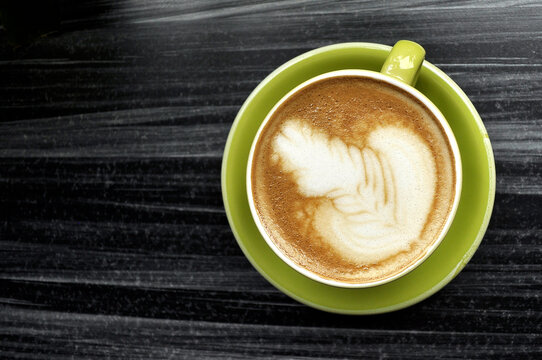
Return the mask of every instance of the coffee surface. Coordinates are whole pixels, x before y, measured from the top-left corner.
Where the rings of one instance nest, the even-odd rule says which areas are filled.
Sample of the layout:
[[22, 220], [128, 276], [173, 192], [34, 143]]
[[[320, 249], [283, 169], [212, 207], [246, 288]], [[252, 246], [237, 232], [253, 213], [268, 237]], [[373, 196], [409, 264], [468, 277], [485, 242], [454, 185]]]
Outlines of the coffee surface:
[[300, 90], [278, 108], [263, 130], [255, 149], [251, 175], [253, 198], [258, 215], [270, 238], [285, 255], [302, 267], [322, 277], [344, 282], [360, 283], [380, 280], [392, 276], [422, 257], [441, 233], [453, 203], [456, 177], [451, 147], [437, 119], [413, 96], [384, 82], [367, 78], [345, 76], [321, 80]]

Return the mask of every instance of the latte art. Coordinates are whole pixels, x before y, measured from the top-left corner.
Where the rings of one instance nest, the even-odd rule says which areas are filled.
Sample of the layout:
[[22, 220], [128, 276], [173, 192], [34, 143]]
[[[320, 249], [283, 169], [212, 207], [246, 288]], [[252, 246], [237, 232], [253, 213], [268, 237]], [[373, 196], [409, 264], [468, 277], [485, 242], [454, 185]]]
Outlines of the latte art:
[[320, 80], [293, 94], [275, 110], [261, 131], [253, 151], [250, 173], [250, 184], [255, 214], [269, 239], [283, 255], [300, 267], [323, 278], [356, 284], [373, 282], [393, 276], [423, 257], [442, 231], [454, 202], [456, 178], [451, 146], [439, 122], [427, 108], [413, 96], [392, 85], [371, 78], [343, 76]]
[[[429, 148], [419, 136], [407, 130], [392, 126], [375, 129], [368, 136], [367, 147], [361, 149], [353, 145], [347, 145], [339, 138], [330, 138], [324, 133], [299, 120], [289, 120], [283, 124], [273, 143], [274, 157], [285, 171], [292, 173], [300, 193], [306, 197], [321, 198], [320, 205], [303, 221], [313, 224], [322, 238], [344, 257], [361, 265], [378, 262], [407, 249], [413, 241], [420, 237], [433, 202], [436, 179], [436, 167]], [[303, 217], [301, 210], [297, 215]]]

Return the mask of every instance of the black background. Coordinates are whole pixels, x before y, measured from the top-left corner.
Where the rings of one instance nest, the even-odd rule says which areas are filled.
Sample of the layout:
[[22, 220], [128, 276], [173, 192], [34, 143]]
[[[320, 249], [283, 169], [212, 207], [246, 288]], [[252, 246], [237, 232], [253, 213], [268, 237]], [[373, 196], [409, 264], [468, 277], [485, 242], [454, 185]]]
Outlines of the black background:
[[[540, 358], [542, 354], [542, 59], [542, 3], [538, 1], [463, 1], [453, 2], [413, 1], [281, 1], [277, 2], [211, 1], [131, 1], [44, 2], [16, 7], [3, 1], [0, 37], [0, 358], [62, 359], [67, 358], [329, 358]], [[364, 41], [391, 45], [400, 39], [414, 40], [426, 47], [427, 59], [442, 69], [462, 87], [480, 113], [492, 141], [497, 165], [497, 195], [491, 223], [479, 250], [460, 275], [434, 296], [412, 307], [390, 314], [370, 316], [344, 316], [325, 313], [297, 303], [268, 284], [250, 265], [238, 247], [229, 228], [221, 200], [220, 171], [222, 152], [231, 123], [245, 98], [263, 78], [282, 63], [310, 49], [339, 42]]]

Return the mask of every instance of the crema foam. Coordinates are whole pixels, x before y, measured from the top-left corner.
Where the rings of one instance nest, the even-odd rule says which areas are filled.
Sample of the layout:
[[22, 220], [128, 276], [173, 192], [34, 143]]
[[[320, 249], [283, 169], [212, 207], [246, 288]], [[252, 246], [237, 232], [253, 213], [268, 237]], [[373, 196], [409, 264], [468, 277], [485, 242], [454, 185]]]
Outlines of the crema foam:
[[455, 184], [454, 162], [450, 145], [444, 131], [429, 110], [413, 96], [386, 83], [367, 78], [344, 77], [321, 80], [302, 89], [279, 107], [264, 129], [255, 150], [251, 179], [255, 205], [260, 219], [271, 239], [283, 253], [300, 266], [325, 278], [346, 282], [376, 281], [398, 273], [421, 257], [438, 236], [452, 207]]

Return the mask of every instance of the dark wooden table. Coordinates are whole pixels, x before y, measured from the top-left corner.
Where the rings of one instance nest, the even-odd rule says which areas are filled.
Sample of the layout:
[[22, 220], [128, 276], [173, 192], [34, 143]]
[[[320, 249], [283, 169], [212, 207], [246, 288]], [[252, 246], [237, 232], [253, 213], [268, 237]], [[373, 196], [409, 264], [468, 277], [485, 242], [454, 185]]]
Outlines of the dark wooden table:
[[[149, 358], [400, 358], [541, 359], [542, 353], [542, 2], [538, 1], [465, 1], [446, 3], [422, 1], [365, 2], [289, 1], [255, 3], [246, 1], [151, 2], [135, 1], [55, 1], [53, 5], [4, 10], [5, 27], [0, 32], [0, 359]], [[239, 108], [252, 89], [277, 66], [310, 49], [339, 42], [360, 41], [392, 44], [401, 38], [420, 42], [427, 50], [427, 59], [449, 74], [470, 97], [483, 119], [493, 144], [497, 169], [497, 195], [491, 224], [478, 251], [462, 273], [439, 293], [412, 307], [389, 314], [370, 316], [341, 316], [314, 310], [293, 300], [271, 286], [247, 263], [230, 230], [221, 200], [220, 171], [222, 153], [228, 131]]]

